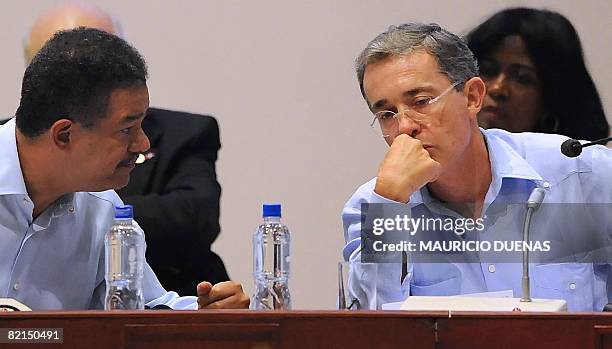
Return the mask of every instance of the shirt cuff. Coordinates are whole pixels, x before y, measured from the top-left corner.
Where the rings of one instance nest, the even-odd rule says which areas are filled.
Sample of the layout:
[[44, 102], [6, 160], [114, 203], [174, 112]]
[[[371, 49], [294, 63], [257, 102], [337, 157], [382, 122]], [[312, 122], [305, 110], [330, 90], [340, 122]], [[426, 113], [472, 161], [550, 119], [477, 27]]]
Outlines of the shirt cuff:
[[392, 200], [384, 197], [378, 194], [372, 190], [370, 197], [370, 199], [366, 202], [370, 203], [383, 204], [405, 204], [407, 203], [403, 203]]

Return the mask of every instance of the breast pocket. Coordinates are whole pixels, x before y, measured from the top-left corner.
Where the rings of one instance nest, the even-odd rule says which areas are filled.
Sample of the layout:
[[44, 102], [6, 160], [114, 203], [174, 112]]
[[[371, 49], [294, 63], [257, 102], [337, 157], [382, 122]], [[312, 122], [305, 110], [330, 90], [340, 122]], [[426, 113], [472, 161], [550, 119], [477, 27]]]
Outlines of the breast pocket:
[[430, 264], [415, 264], [413, 270], [413, 276], [410, 287], [410, 294], [417, 296], [444, 296], [460, 294], [461, 288], [461, 274], [458, 268], [452, 264], [440, 263], [434, 263]]
[[532, 283], [533, 285], [531, 297], [536, 298], [561, 299], [567, 300], [568, 311], [593, 311], [594, 301], [593, 297], [594, 291], [594, 273], [592, 263], [560, 263], [558, 264], [548, 264], [536, 265], [532, 270]]

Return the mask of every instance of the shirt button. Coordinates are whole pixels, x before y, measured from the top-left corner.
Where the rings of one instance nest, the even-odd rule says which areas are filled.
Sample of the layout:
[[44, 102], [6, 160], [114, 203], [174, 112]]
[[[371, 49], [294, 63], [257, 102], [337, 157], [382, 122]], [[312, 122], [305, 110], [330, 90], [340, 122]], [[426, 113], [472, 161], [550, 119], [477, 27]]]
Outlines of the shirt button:
[[21, 283], [18, 282], [14, 283], [13, 288], [13, 290], [18, 291], [20, 288], [20, 284]]
[[548, 189], [550, 188], [550, 183], [548, 182], [543, 182], [542, 184], [543, 188]]
[[68, 210], [70, 213], [74, 213], [75, 210], [73, 206], [70, 206], [68, 209]]
[[494, 264], [490, 264], [488, 267], [488, 271], [491, 273], [494, 273], [496, 270], [496, 268]]
[[570, 282], [569, 287], [571, 290], [575, 290], [576, 289], [576, 285], [575, 283], [571, 283]]

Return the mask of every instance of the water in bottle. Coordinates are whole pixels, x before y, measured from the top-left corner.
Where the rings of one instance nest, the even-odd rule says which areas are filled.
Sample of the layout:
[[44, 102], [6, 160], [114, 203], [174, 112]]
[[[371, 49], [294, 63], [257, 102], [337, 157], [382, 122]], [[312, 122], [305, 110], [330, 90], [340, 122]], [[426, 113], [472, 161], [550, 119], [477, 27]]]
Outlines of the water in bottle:
[[142, 288], [143, 276], [143, 269], [145, 261], [145, 239], [141, 230], [135, 228], [133, 224], [133, 207], [129, 205], [115, 207], [115, 223], [105, 237], [105, 272], [106, 286], [105, 309], [110, 310], [122, 309], [131, 310], [144, 309], [144, 297]]
[[291, 309], [291, 299], [288, 284], [290, 269], [290, 233], [288, 228], [281, 223], [281, 204], [263, 204], [263, 222], [254, 233], [253, 242], [255, 292], [252, 303], [252, 309], [266, 309], [287, 310]]

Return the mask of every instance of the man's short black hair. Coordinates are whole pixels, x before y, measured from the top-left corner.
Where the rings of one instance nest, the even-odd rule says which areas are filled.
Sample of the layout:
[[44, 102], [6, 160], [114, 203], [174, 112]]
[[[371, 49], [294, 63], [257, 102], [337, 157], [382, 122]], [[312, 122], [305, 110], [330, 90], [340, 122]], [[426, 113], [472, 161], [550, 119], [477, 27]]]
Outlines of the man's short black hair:
[[145, 85], [147, 77], [147, 66], [142, 56], [124, 40], [114, 35], [95, 29], [81, 27], [76, 29], [57, 32], [35, 56], [27, 68], [23, 79], [20, 105], [16, 113], [16, 126], [26, 136], [32, 138], [44, 133], [59, 119], [69, 119], [85, 127], [90, 128], [106, 115], [110, 93], [115, 89]]

